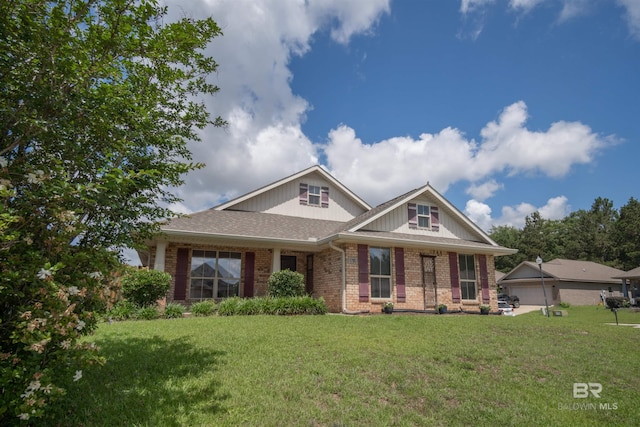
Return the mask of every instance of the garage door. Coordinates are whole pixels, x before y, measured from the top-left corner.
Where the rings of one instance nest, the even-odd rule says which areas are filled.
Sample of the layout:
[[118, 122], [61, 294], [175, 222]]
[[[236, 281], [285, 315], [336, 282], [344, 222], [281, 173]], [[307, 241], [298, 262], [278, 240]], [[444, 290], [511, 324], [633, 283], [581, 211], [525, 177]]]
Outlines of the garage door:
[[[545, 305], [543, 292], [541, 287], [513, 287], [511, 290], [511, 294], [517, 295], [519, 297], [521, 305]], [[548, 294], [547, 297], [551, 300], [551, 295]], [[547, 292], [551, 291], [548, 288]]]

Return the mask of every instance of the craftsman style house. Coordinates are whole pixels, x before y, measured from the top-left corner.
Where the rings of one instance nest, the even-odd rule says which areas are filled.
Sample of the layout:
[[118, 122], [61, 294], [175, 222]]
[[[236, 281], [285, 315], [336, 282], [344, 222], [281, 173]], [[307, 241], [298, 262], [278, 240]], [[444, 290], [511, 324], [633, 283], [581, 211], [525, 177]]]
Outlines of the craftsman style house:
[[432, 310], [439, 304], [446, 304], [449, 310], [478, 310], [479, 305], [491, 305], [495, 311], [497, 303], [494, 257], [511, 254], [516, 251], [498, 245], [485, 233], [428, 184], [373, 208], [319, 166], [314, 166], [213, 208], [169, 221], [162, 228], [162, 233], [148, 243], [148, 252], [140, 255], [144, 264], [171, 274], [173, 279], [169, 299], [189, 304], [203, 299], [220, 299], [234, 296], [247, 297], [266, 295], [268, 278], [272, 272], [289, 268], [305, 275], [307, 293], [323, 298], [332, 312], [379, 312], [384, 302], [392, 301], [397, 309]]

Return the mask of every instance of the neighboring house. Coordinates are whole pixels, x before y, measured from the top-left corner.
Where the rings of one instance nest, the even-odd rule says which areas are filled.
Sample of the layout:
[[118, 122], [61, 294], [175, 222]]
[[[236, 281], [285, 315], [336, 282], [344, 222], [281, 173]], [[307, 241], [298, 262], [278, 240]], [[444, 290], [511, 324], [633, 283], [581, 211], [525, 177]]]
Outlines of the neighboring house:
[[631, 298], [631, 303], [635, 305], [639, 303], [640, 297], [640, 267], [634, 269], [629, 271], [613, 277], [615, 279], [621, 279], [623, 284], [622, 287], [622, 292], [623, 296]]
[[314, 166], [213, 208], [169, 221], [162, 228], [163, 233], [148, 243], [148, 252], [140, 254], [144, 264], [171, 274], [173, 279], [168, 300], [190, 303], [203, 299], [219, 299], [233, 296], [248, 297], [266, 295], [270, 273], [286, 268], [300, 272], [305, 276], [307, 292], [317, 297], [323, 297], [332, 312], [380, 311], [383, 302], [394, 301], [397, 309], [432, 310], [438, 304], [446, 304], [450, 310], [464, 309], [475, 310], [483, 303], [497, 309], [494, 257], [517, 252], [500, 246], [428, 184], [373, 208], [319, 166]]
[[[601, 295], [604, 290], [607, 296], [622, 296], [622, 280], [613, 278], [620, 275], [624, 271], [593, 262], [562, 259], [555, 259], [551, 261], [542, 263], [542, 270], [548, 305], [555, 305], [564, 302], [574, 305], [587, 305], [596, 304], [601, 301]], [[498, 285], [508, 294], [518, 296], [522, 305], [544, 305], [545, 301], [541, 277], [540, 268], [535, 262], [524, 261], [498, 281]]]

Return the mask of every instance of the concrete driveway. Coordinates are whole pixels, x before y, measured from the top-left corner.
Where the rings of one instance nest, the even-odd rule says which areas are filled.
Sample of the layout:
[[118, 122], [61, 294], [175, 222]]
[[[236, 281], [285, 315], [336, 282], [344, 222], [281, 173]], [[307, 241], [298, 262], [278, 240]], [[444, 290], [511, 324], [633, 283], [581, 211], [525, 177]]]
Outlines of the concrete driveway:
[[[520, 307], [513, 310], [515, 315], [518, 315], [531, 312], [534, 311], [538, 311], [536, 312], [541, 313], [541, 308], [545, 307], [544, 306], [534, 305], [521, 305]], [[551, 312], [551, 307], [550, 310]]]

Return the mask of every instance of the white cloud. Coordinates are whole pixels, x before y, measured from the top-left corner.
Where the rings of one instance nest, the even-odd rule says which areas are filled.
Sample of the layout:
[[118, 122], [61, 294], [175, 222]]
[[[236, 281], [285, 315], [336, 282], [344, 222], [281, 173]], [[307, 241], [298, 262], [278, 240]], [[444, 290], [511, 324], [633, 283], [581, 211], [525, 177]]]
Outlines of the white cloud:
[[504, 184], [498, 183], [494, 178], [488, 181], [481, 184], [472, 184], [465, 192], [470, 195], [475, 199], [482, 201], [487, 199], [493, 196], [495, 192], [504, 188]]
[[528, 116], [527, 107], [522, 100], [505, 108], [497, 120], [487, 124], [481, 132], [484, 141], [476, 157], [480, 168], [496, 171], [506, 170], [512, 175], [520, 173], [541, 172], [548, 176], [557, 178], [566, 175], [573, 165], [590, 163], [596, 153], [608, 143], [608, 139], [602, 137], [595, 133], [587, 126], [581, 123], [560, 121], [552, 124], [547, 131], [531, 131], [525, 127]]
[[513, 9], [518, 9], [527, 12], [531, 10], [538, 5], [544, 2], [546, 0], [510, 0], [509, 7]]
[[571, 19], [585, 14], [590, 10], [594, 3], [590, 0], [565, 0], [559, 17], [559, 22], [563, 22]]
[[367, 201], [377, 204], [407, 191], [430, 182], [432, 186], [442, 192], [446, 191], [450, 184], [462, 180], [470, 180], [475, 178], [473, 171], [467, 166], [474, 163], [473, 154], [475, 143], [465, 139], [462, 133], [456, 129], [446, 128], [437, 134], [423, 134], [416, 140], [410, 137], [397, 137], [371, 144], [365, 144], [357, 137], [353, 129], [343, 124], [329, 133], [329, 142], [324, 149], [329, 168], [334, 175]]
[[[573, 165], [590, 163], [596, 154], [608, 141], [580, 122], [556, 122], [545, 131], [530, 131], [526, 126], [528, 115], [525, 103], [521, 101], [506, 107], [496, 121], [489, 122], [482, 131], [480, 141], [467, 138], [463, 131], [449, 127], [434, 133], [423, 133], [417, 138], [405, 136], [364, 144], [347, 123], [330, 130], [326, 144], [313, 143], [300, 129], [310, 108], [308, 102], [292, 92], [289, 64], [292, 55], [302, 55], [310, 49], [313, 36], [320, 31], [329, 31], [336, 42], [346, 44], [354, 35], [371, 33], [380, 17], [389, 12], [389, 0], [317, 1], [275, 0], [187, 0], [168, 6], [171, 14], [197, 17], [212, 16], [223, 30], [224, 36], [213, 40], [207, 52], [221, 65], [211, 81], [222, 89], [213, 97], [204, 101], [213, 115], [220, 115], [230, 123], [226, 129], [208, 128], [201, 132], [202, 142], [190, 145], [195, 160], [206, 163], [207, 168], [188, 174], [185, 185], [176, 191], [185, 201], [173, 207], [183, 213], [202, 210], [317, 163], [325, 154], [327, 169], [348, 187], [372, 204], [383, 202], [429, 181], [439, 191], [444, 193], [452, 184], [462, 181], [470, 182], [469, 193], [479, 204], [502, 187], [493, 176], [505, 172], [512, 175], [534, 173], [557, 177], [566, 175]], [[461, 10], [468, 11], [494, 2], [490, 0], [468, 0], [462, 2]], [[477, 215], [491, 215], [480, 205], [471, 205]]]
[[500, 188], [501, 183], [490, 181], [475, 187], [476, 182], [486, 181], [495, 174], [507, 172], [510, 176], [521, 174], [540, 174], [558, 179], [568, 174], [574, 165], [591, 163], [595, 156], [609, 141], [579, 122], [558, 122], [551, 125], [547, 131], [531, 131], [525, 127], [528, 116], [526, 104], [520, 101], [505, 108], [497, 120], [487, 124], [481, 132], [482, 139], [479, 143], [472, 139], [466, 139], [462, 131], [448, 127], [436, 134], [422, 134], [417, 140], [410, 137], [398, 137], [370, 144], [364, 144], [356, 135], [355, 130], [343, 124], [330, 132], [328, 145], [324, 148], [329, 168], [335, 176], [366, 200], [374, 204], [380, 203], [429, 181], [439, 191], [444, 193], [451, 184], [461, 181], [472, 182], [471, 190], [487, 197]]
[[617, 0], [618, 4], [619, 4], [626, 9], [626, 15], [625, 15], [631, 35], [636, 39], [640, 40], [640, 0]]
[[552, 198], [548, 200], [546, 205], [538, 209], [541, 217], [552, 220], [556, 220], [561, 219], [565, 217], [570, 213], [571, 209], [568, 203], [568, 199], [564, 196], [557, 196], [559, 197]]
[[478, 226], [485, 231], [489, 232], [494, 223], [494, 221], [491, 216], [492, 211], [489, 205], [486, 204], [473, 199], [470, 199], [466, 204], [464, 211], [465, 215], [470, 219]]
[[[553, 3], [561, 5], [561, 9], [557, 19], [558, 23], [562, 23], [576, 17], [586, 14], [599, 5], [592, 0], [509, 0], [508, 8], [520, 14], [527, 14], [540, 5], [547, 3], [551, 4]], [[624, 18], [627, 22], [628, 28], [631, 36], [640, 41], [640, 0], [616, 0], [616, 3], [625, 10]], [[464, 16], [484, 12], [487, 7], [495, 2], [495, 0], [461, 0], [460, 13]], [[484, 25], [484, 20], [478, 19], [475, 25], [475, 30], [471, 30], [471, 37], [474, 41], [480, 34]], [[611, 2], [601, 2], [606, 6]]]
[[460, 12], [465, 14], [476, 11], [478, 9], [495, 2], [495, 0], [461, 0]]
[[492, 210], [489, 205], [472, 199], [468, 201], [465, 207], [464, 213], [482, 229], [489, 232], [492, 227], [502, 225], [511, 226], [517, 228], [523, 228], [525, 224], [525, 218], [535, 212], [539, 212], [541, 217], [550, 220], [558, 220], [567, 216], [571, 212], [571, 207], [568, 203], [568, 199], [564, 196], [558, 196], [549, 199], [544, 206], [537, 207], [529, 203], [524, 202], [514, 206], [504, 206], [501, 211], [501, 216], [495, 219], [491, 215]]
[[197, 17], [212, 16], [224, 33], [210, 44], [207, 51], [220, 65], [211, 82], [220, 87], [220, 92], [204, 102], [213, 116], [221, 115], [229, 124], [226, 129], [207, 128], [201, 134], [202, 142], [190, 144], [194, 160], [205, 163], [208, 167], [185, 176], [186, 184], [175, 191], [190, 211], [205, 209], [229, 197], [233, 197], [302, 169], [318, 162], [317, 149], [300, 128], [310, 107], [307, 101], [293, 93], [290, 84], [293, 77], [288, 65], [292, 56], [302, 55], [309, 50], [312, 38], [319, 30], [328, 29], [335, 41], [346, 45], [353, 35], [370, 33], [382, 15], [390, 11], [389, 0], [314, 1], [280, 0], [189, 0], [177, 2], [169, 1], [170, 20], [184, 15]]

